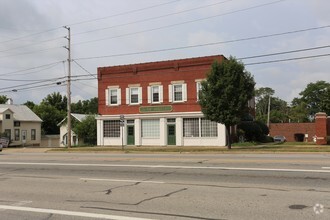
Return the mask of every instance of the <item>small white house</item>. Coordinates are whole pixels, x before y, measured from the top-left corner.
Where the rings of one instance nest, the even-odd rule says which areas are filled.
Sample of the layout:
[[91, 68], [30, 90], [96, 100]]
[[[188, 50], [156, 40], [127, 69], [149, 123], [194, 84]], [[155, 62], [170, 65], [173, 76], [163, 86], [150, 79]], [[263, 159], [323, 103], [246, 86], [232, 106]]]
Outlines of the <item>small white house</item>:
[[32, 145], [36, 146], [40, 146], [41, 140], [41, 126], [42, 120], [31, 110], [27, 106], [23, 105], [13, 105], [12, 101], [8, 104], [0, 104], [0, 132], [5, 134], [5, 136], [9, 138], [11, 146], [21, 146], [19, 145], [27, 146]]
[[[67, 146], [68, 141], [67, 132], [68, 134], [67, 125], [67, 118], [66, 116], [59, 124], [58, 122], [58, 126], [60, 126], [60, 147], [64, 147]], [[82, 138], [80, 141], [78, 135], [73, 131], [71, 129], [71, 145], [73, 146], [77, 146], [77, 145], [82, 143]], [[72, 121], [74, 120], [79, 123], [80, 122], [81, 122], [89, 115], [81, 114], [71, 113]]]

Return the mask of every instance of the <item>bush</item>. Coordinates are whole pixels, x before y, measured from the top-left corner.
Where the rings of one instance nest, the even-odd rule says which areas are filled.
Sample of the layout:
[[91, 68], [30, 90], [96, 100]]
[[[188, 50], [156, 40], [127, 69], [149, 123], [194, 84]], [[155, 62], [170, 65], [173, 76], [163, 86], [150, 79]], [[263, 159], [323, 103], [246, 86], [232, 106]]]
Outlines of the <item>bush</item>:
[[269, 133], [269, 129], [268, 128], [264, 123], [257, 121], [243, 121], [245, 122], [241, 122], [237, 127], [237, 128], [240, 132], [238, 133], [243, 134], [244, 134], [244, 137], [245, 141], [254, 142], [267, 142], [271, 139], [267, 138], [267, 134]]

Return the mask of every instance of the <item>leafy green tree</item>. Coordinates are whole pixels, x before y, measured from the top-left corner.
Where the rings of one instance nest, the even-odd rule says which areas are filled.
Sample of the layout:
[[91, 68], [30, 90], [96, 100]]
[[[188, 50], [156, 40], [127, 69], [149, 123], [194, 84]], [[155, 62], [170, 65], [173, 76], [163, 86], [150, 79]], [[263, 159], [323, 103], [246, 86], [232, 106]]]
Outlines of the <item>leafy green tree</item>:
[[288, 114], [289, 110], [287, 103], [283, 100], [277, 97], [271, 97], [274, 95], [275, 91], [272, 89], [268, 87], [261, 87], [255, 91], [256, 103], [256, 120], [263, 121], [261, 122], [267, 123], [268, 115], [268, 110], [269, 100], [270, 102], [270, 123], [288, 122], [289, 120]]
[[37, 105], [35, 103], [31, 101], [28, 101], [23, 104], [25, 105], [32, 110], [33, 110], [33, 108]]
[[255, 90], [256, 109], [256, 119], [259, 120], [263, 121], [265, 123], [267, 122], [268, 106], [269, 102], [269, 98], [274, 95], [275, 91], [271, 88], [267, 87], [262, 87], [260, 88]]
[[318, 81], [315, 83], [309, 83], [305, 89], [301, 92], [298, 94], [302, 97], [296, 99], [294, 104], [298, 104], [303, 105], [302, 103], [305, 103], [308, 111], [308, 116], [312, 119], [314, 119], [316, 113], [319, 112], [324, 112], [330, 115], [330, 83], [329, 83], [325, 81]]
[[42, 130], [43, 134], [59, 134], [59, 128], [57, 125], [60, 121], [64, 119], [66, 115], [64, 111], [59, 111], [56, 107], [48, 104], [42, 103], [39, 105], [34, 106], [33, 111], [43, 120], [42, 125]]
[[292, 103], [289, 114], [290, 121], [293, 122], [299, 123], [300, 122], [310, 122], [309, 117], [308, 118], [309, 113], [307, 108], [307, 104], [303, 102], [298, 101], [296, 97], [292, 102]]
[[247, 107], [248, 102], [253, 96], [255, 83], [253, 78], [250, 73], [245, 70], [244, 64], [238, 61], [235, 58], [232, 57], [220, 63], [215, 61], [212, 65], [212, 68], [210, 72], [207, 76], [207, 80], [202, 83], [202, 90], [199, 103], [205, 118], [225, 125], [227, 132], [227, 143], [228, 149], [231, 149], [231, 138], [230, 127], [239, 123]]
[[0, 95], [0, 104], [5, 104], [7, 102], [8, 98], [6, 95]]
[[71, 111], [75, 113], [84, 114], [97, 114], [98, 112], [98, 98], [94, 97], [96, 98], [92, 98], [89, 100], [85, 100], [81, 101], [80, 99], [77, 103], [72, 103], [71, 106]]
[[45, 104], [50, 105], [56, 108], [57, 110], [66, 112], [67, 110], [67, 98], [66, 96], [62, 96], [59, 92], [55, 92], [53, 93], [48, 95], [43, 99], [41, 103]]
[[94, 145], [96, 145], [97, 139], [97, 127], [95, 117], [94, 115], [90, 115], [81, 122], [80, 123], [76, 123], [73, 129], [73, 130], [77, 135], [78, 133], [79, 138], [83, 138], [84, 142], [84, 143]]

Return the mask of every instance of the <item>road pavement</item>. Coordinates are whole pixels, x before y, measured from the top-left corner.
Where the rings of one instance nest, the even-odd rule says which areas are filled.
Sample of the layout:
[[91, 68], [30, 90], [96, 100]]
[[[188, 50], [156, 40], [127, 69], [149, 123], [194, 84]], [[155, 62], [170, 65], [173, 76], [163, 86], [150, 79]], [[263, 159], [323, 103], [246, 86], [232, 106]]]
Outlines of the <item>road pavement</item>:
[[15, 152], [5, 149], [0, 155], [0, 219], [14, 220], [19, 219], [125, 219], [285, 219], [330, 219], [330, 154], [168, 154], [81, 153], [42, 153]]

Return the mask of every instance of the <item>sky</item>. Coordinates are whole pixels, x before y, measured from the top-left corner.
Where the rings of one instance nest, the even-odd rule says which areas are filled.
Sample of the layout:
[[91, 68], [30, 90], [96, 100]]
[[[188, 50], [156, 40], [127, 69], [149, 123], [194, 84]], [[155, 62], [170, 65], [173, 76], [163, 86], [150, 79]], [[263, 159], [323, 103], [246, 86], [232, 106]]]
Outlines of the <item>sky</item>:
[[68, 73], [68, 30], [63, 26], [70, 27], [71, 35], [71, 71], [72, 77], [71, 96], [73, 102], [97, 97], [97, 68], [99, 67], [198, 57], [222, 54], [227, 57], [234, 56], [245, 64], [245, 69], [252, 74], [256, 83], [256, 88], [269, 87], [275, 90], [275, 96], [289, 103], [305, 89], [308, 83], [314, 83], [319, 80], [330, 82], [329, 65], [330, 55], [330, 1], [322, 0], [155, 0], [0, 0], [0, 94], [12, 98], [15, 104], [22, 104], [29, 100], [37, 104], [50, 93], [57, 92], [66, 95], [66, 77]]

